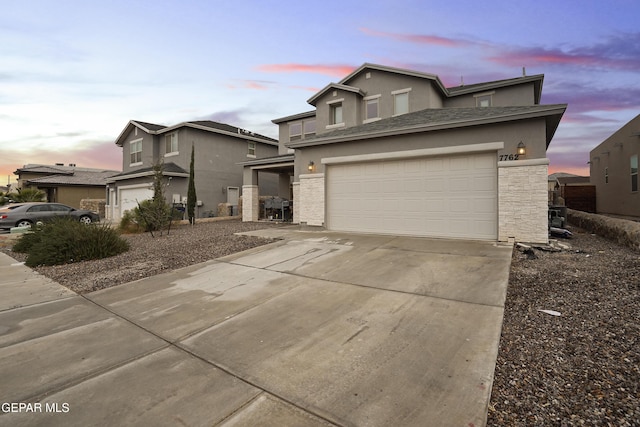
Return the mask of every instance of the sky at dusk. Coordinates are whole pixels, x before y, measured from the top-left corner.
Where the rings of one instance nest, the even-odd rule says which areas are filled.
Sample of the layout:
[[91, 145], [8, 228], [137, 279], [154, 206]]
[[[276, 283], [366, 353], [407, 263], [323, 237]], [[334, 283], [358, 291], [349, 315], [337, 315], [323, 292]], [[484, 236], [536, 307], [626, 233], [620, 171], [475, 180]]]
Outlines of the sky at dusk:
[[640, 112], [640, 2], [633, 0], [454, 1], [399, 0], [379, 1], [269, 1], [67, 1], [3, 1], [0, 25], [0, 185], [16, 181], [13, 171], [27, 163], [74, 163], [79, 166], [121, 170], [122, 151], [113, 143], [130, 119], [168, 125], [190, 120], [216, 120], [276, 138], [278, 129], [270, 120], [313, 109], [305, 100], [331, 82], [336, 82], [366, 62], [437, 74], [447, 87], [474, 83], [522, 76], [523, 65], [528, 75], [545, 74], [542, 104], [568, 103], [568, 107], [549, 149], [550, 172], [562, 171], [588, 175], [589, 151]]

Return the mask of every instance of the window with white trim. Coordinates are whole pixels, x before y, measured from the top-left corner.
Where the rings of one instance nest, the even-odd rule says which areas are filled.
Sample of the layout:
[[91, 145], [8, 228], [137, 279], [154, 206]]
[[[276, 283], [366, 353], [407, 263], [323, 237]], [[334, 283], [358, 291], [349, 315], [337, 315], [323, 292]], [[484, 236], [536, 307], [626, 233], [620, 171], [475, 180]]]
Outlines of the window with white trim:
[[130, 141], [130, 165], [142, 164], [142, 139]]
[[297, 123], [293, 123], [289, 124], [289, 139], [290, 141], [294, 141], [302, 139], [302, 122], [295, 122]]
[[409, 112], [409, 92], [412, 90], [409, 88], [405, 89], [394, 91], [392, 93], [394, 101], [394, 111], [393, 115], [395, 116], [405, 114]]
[[380, 119], [379, 110], [379, 100], [381, 95], [373, 95], [375, 96], [364, 97], [364, 123], [368, 123]]
[[631, 191], [633, 192], [637, 192], [638, 190], [638, 155], [633, 155], [630, 159], [630, 165], [631, 187]]
[[482, 95], [476, 96], [476, 107], [491, 107], [492, 105], [492, 97], [491, 93], [486, 95]]
[[168, 154], [178, 154], [178, 132], [174, 132], [169, 134], [165, 135], [165, 155]]
[[343, 107], [341, 102], [337, 102], [339, 103], [334, 103], [330, 105], [330, 124], [334, 125], [343, 123]]
[[248, 141], [248, 148], [247, 157], [255, 157], [256, 155], [256, 143], [252, 141]]
[[315, 135], [316, 131], [316, 120], [314, 119], [310, 119], [312, 120], [307, 120], [303, 121], [303, 131], [304, 137]]

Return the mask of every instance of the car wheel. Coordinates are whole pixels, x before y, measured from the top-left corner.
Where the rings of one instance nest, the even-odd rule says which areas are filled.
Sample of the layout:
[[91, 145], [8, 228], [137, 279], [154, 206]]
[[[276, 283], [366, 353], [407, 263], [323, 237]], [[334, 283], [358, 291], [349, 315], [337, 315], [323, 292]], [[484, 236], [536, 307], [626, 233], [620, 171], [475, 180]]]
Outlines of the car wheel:
[[16, 223], [16, 227], [27, 227], [32, 226], [32, 223], [28, 220], [21, 220]]
[[79, 218], [79, 221], [84, 224], [87, 225], [92, 223], [92, 220], [90, 216], [84, 215]]

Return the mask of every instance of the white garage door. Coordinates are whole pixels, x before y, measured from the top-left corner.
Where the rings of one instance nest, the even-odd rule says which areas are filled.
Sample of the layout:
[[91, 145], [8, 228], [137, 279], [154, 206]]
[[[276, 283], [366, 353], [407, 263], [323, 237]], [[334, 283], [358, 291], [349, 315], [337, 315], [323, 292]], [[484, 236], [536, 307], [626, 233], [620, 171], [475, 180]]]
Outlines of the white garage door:
[[327, 228], [334, 230], [390, 234], [490, 240], [497, 240], [497, 169], [495, 152], [480, 154], [332, 165], [327, 167]]
[[153, 191], [149, 188], [147, 184], [143, 187], [123, 189], [120, 190], [120, 210], [121, 214], [128, 210], [132, 210], [138, 206], [138, 202], [153, 198]]

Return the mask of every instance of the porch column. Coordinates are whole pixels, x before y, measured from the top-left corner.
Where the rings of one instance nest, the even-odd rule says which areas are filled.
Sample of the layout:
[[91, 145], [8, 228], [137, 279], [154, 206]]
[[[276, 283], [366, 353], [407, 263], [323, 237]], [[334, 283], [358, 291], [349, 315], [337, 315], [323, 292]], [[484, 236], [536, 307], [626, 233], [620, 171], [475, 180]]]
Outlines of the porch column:
[[249, 222], [258, 221], [259, 217], [259, 198], [258, 175], [258, 171], [245, 166], [243, 173], [242, 202], [243, 200], [242, 213], [242, 222]]

